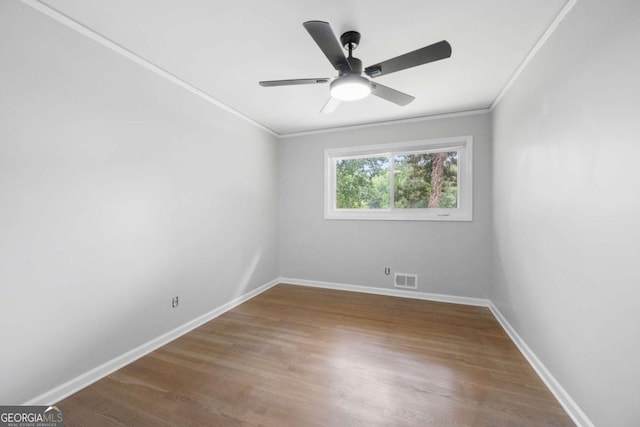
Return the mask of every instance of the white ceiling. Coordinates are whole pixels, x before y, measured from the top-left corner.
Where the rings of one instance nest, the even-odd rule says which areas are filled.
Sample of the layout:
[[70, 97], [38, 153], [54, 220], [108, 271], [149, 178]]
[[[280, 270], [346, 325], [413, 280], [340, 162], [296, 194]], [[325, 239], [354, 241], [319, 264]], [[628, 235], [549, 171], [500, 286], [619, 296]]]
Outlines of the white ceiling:
[[[43, 0], [41, 2], [179, 78], [277, 133], [282, 135], [321, 129], [411, 118], [488, 108], [566, 4], [567, 0], [332, 0], [315, 1], [289, 0], [266, 1], [261, 0], [225, 1], [209, 0]], [[308, 20], [329, 21], [337, 37], [349, 29], [362, 33], [362, 42], [354, 54], [367, 66], [444, 39], [452, 45], [452, 58], [380, 77], [376, 81], [417, 97], [414, 102], [404, 108], [373, 96], [351, 103], [342, 103], [335, 113], [323, 116], [318, 112], [328, 98], [328, 85], [316, 85], [262, 88], [257, 81], [296, 78], [333, 77], [337, 74], [301, 24]]]

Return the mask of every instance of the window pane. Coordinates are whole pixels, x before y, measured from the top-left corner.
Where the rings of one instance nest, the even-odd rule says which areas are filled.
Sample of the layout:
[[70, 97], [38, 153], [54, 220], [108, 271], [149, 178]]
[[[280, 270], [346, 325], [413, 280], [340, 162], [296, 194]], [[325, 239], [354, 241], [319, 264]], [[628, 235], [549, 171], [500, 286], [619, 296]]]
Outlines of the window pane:
[[395, 183], [394, 192], [395, 208], [457, 208], [458, 151], [394, 155]]
[[336, 160], [336, 208], [341, 209], [388, 209], [390, 205], [390, 187], [389, 172], [390, 162], [388, 157], [372, 157], [370, 158], [357, 158]]

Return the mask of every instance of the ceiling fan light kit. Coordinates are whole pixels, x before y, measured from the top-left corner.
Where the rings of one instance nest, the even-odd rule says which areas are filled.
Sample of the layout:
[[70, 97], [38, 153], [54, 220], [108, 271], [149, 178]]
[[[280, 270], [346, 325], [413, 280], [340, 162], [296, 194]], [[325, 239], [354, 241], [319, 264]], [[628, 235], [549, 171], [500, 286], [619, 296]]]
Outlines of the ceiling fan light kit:
[[[329, 24], [323, 21], [307, 21], [303, 25], [339, 75], [333, 79], [329, 78], [315, 78], [268, 81], [262, 81], [258, 83], [264, 87], [311, 84], [322, 84], [330, 82], [330, 91], [332, 102], [327, 102], [321, 111], [323, 114], [333, 112], [337, 106], [338, 101], [355, 101], [365, 98], [370, 94], [374, 95], [400, 106], [404, 106], [413, 101], [414, 97], [370, 80], [373, 78], [447, 58], [451, 56], [451, 47], [448, 42], [444, 40], [439, 42], [367, 67], [363, 70], [362, 62], [357, 58], [353, 57], [353, 51], [358, 45], [360, 41], [360, 33], [353, 31], [343, 33], [339, 43]], [[342, 47], [348, 51], [348, 57], [342, 52]]]
[[371, 84], [369, 78], [354, 74], [348, 74], [337, 78], [330, 83], [330, 93], [332, 97], [342, 101], [354, 101], [362, 99], [368, 96], [371, 92]]

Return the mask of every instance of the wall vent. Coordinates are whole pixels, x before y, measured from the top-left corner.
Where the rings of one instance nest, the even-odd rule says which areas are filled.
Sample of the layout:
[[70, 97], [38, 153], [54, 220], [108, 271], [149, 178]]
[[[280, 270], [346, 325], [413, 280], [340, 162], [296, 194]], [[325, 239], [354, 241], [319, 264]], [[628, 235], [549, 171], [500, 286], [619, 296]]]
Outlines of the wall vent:
[[400, 273], [395, 273], [394, 278], [394, 287], [398, 288], [409, 289], [417, 289], [417, 282], [418, 278], [417, 275], [412, 274]]

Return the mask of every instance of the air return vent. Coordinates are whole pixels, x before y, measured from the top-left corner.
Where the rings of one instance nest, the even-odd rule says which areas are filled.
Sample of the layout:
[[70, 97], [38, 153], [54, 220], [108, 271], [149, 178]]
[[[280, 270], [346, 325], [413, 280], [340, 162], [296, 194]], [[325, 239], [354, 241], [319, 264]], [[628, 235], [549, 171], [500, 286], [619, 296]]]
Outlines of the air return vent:
[[395, 273], [394, 278], [394, 287], [398, 288], [409, 289], [417, 289], [417, 279], [418, 281], [417, 275], [402, 273]]

